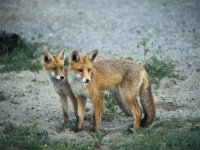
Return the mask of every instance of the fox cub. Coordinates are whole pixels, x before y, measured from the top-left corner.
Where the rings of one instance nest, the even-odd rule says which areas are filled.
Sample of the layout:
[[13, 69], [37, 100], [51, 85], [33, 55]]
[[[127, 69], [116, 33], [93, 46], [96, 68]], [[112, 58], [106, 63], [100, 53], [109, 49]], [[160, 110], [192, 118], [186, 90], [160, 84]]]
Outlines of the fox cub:
[[75, 115], [77, 118], [78, 121], [77, 108], [77, 99], [72, 92], [72, 91], [68, 82], [67, 77], [67, 73], [68, 67], [66, 66], [64, 66], [65, 55], [65, 51], [64, 49], [54, 54], [47, 53], [45, 54], [42, 62], [44, 70], [46, 71], [48, 79], [53, 86], [58, 95], [59, 95], [61, 104], [62, 104], [62, 108], [64, 116], [64, 122], [65, 124], [68, 123], [69, 119], [68, 108], [68, 102], [67, 98], [69, 97], [70, 98], [74, 108]]

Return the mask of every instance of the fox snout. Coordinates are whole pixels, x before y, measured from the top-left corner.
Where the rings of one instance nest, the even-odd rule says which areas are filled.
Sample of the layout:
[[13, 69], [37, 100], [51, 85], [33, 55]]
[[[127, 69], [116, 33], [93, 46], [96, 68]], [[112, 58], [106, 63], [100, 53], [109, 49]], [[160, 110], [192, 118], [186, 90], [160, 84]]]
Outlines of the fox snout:
[[63, 80], [65, 78], [64, 75], [57, 75], [53, 72], [51, 72], [51, 76], [59, 80]]
[[82, 81], [85, 83], [89, 83], [91, 79], [87, 78], [82, 78]]
[[88, 83], [92, 80], [91, 79], [90, 77], [83, 77], [79, 74], [75, 74], [77, 79], [83, 82], [84, 83]]
[[64, 79], [64, 75], [60, 75], [62, 76], [55, 76], [55, 78], [59, 80], [63, 80]]
[[61, 80], [65, 78], [64, 77], [62, 74], [60, 77]]

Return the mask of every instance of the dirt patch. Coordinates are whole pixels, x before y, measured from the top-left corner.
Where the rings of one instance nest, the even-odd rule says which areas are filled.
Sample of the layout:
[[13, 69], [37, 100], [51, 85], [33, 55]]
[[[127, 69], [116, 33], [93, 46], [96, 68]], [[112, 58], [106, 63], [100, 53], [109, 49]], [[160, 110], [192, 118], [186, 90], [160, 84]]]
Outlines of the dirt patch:
[[166, 111], [174, 111], [178, 109], [188, 109], [190, 108], [186, 105], [179, 105], [175, 103], [171, 102], [160, 102], [156, 104], [157, 108], [160, 108]]

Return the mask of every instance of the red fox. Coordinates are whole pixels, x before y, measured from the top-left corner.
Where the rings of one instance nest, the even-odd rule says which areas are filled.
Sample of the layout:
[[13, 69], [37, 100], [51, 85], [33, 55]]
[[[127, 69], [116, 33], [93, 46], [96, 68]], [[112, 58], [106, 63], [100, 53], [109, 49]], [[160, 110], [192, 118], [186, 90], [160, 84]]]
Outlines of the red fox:
[[[151, 84], [147, 74], [143, 67], [136, 63], [132, 61], [120, 60], [106, 60], [96, 61], [99, 51], [95, 50], [89, 53], [85, 56], [81, 56], [75, 49], [71, 54], [69, 61], [68, 80], [75, 97], [85, 99], [89, 97], [93, 105], [94, 120], [93, 131], [97, 131], [101, 122], [101, 118], [103, 111], [102, 100], [103, 102], [103, 91], [112, 89], [121, 96], [117, 101], [122, 101], [121, 103], [125, 109], [128, 108], [127, 113], [131, 112], [134, 118], [131, 127], [136, 128], [140, 127], [145, 127], [151, 124], [155, 117], [156, 111], [152, 93], [151, 90]], [[139, 107], [136, 97], [139, 96], [142, 106], [142, 108]], [[144, 117], [142, 119], [142, 109], [144, 113]], [[82, 117], [78, 119], [83, 120]], [[78, 103], [82, 101], [80, 100]]]
[[74, 108], [75, 116], [77, 117], [77, 121], [80, 119], [78, 119], [79, 117], [77, 111], [78, 104], [77, 103], [77, 99], [74, 95], [71, 89], [67, 79], [67, 73], [68, 67], [66, 66], [64, 66], [65, 54], [65, 50], [62, 50], [57, 53], [54, 54], [46, 53], [44, 56], [42, 64], [43, 64], [43, 67], [47, 74], [47, 76], [50, 82], [53, 86], [58, 95], [59, 95], [61, 104], [62, 106], [64, 117], [64, 122], [65, 124], [68, 123], [69, 119], [68, 108], [68, 102], [67, 98], [69, 97], [70, 98]]

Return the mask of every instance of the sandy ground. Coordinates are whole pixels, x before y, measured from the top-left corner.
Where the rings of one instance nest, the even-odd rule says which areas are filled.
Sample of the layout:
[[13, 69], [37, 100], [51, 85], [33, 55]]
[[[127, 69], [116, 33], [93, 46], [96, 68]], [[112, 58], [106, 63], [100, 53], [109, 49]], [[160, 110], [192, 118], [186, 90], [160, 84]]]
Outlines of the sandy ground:
[[[200, 111], [200, 37], [200, 2], [197, 0], [176, 0], [178, 1], [170, 0], [166, 1], [162, 0], [143, 0], [145, 1], [136, 0], [132, 1], [128, 0], [123, 1], [119, 0], [112, 1], [106, 0], [97, 1], [81, 0], [43, 0], [45, 1], [33, 0], [26, 1], [20, 0], [0, 0], [0, 30], [17, 33], [31, 42], [42, 43], [49, 43], [50, 45], [66, 47], [72, 49], [80, 49], [84, 53], [94, 49], [99, 49], [101, 50], [99, 59], [115, 57], [124, 57], [131, 56], [135, 61], [142, 60], [143, 51], [136, 48], [137, 44], [144, 39], [149, 39], [148, 47], [150, 48], [149, 54], [152, 55], [153, 50], [162, 49], [162, 53], [164, 57], [171, 57], [177, 65], [176, 69], [180, 70], [180, 75], [186, 76], [185, 80], [179, 81], [174, 85], [166, 78], [162, 80], [161, 85], [157, 90], [153, 84], [153, 92], [157, 108], [157, 118], [179, 117], [183, 118], [190, 117], [200, 117]], [[35, 123], [40, 127], [50, 131], [52, 138], [61, 138], [74, 139], [89, 140], [86, 131], [75, 134], [68, 128], [60, 133], [56, 132], [56, 128], [63, 123], [61, 107], [58, 97], [48, 82], [44, 70], [37, 73], [27, 71], [23, 71], [18, 73], [13, 72], [0, 74], [0, 90], [4, 92], [9, 99], [0, 103], [0, 123], [8, 121], [24, 125]], [[111, 122], [103, 120], [102, 124], [102, 128], [117, 127], [123, 126], [131, 121], [131, 117], [127, 117], [122, 114], [114, 114]], [[110, 136], [105, 136], [108, 139], [114, 136], [123, 137], [120, 132], [111, 132]], [[71, 120], [75, 119], [72, 109], [70, 108]], [[91, 126], [90, 122], [86, 121], [85, 126]], [[90, 101], [88, 103], [87, 108], [91, 107]]]

